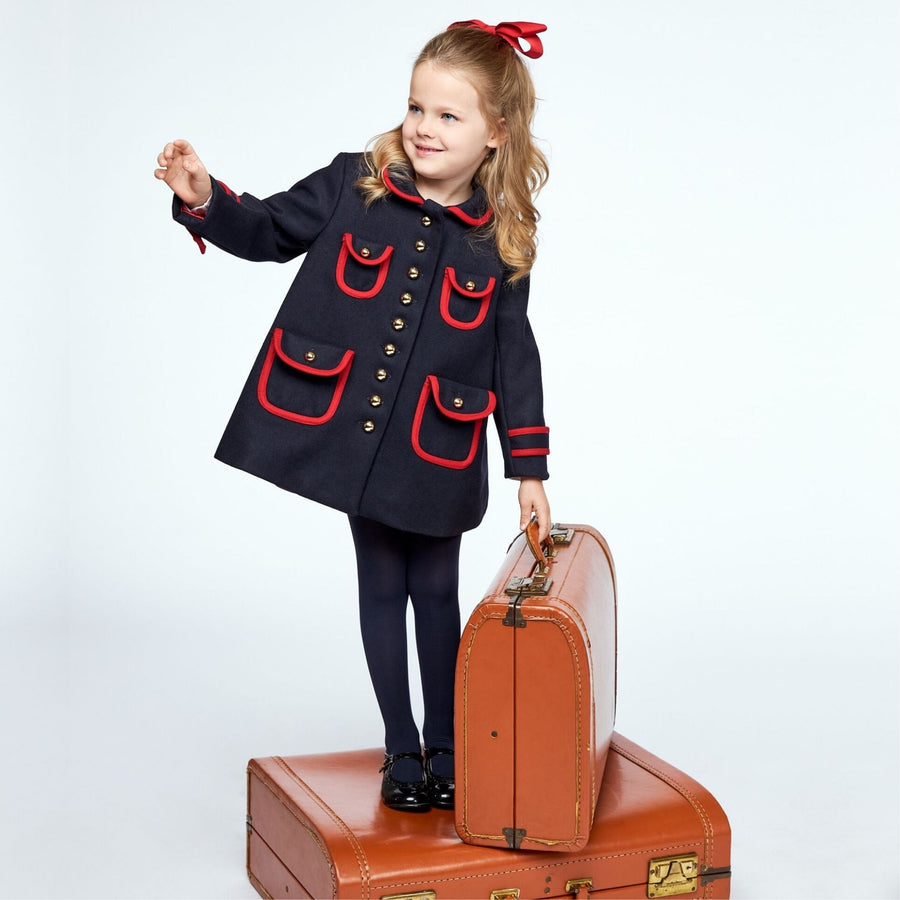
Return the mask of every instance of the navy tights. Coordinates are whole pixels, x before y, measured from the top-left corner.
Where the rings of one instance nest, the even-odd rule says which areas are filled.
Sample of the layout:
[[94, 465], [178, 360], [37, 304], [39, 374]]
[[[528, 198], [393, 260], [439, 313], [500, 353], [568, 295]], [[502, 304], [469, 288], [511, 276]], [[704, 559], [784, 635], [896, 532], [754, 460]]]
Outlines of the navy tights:
[[[357, 560], [361, 633], [369, 672], [385, 726], [385, 746], [388, 753], [419, 752], [420, 738], [412, 711], [409, 686], [406, 620], [407, 604], [411, 600], [414, 612], [416, 645], [421, 675], [424, 706], [423, 740], [426, 747], [453, 747], [453, 701], [455, 666], [460, 634], [458, 591], [460, 536], [440, 538], [399, 530], [366, 518], [349, 516]], [[401, 782], [421, 779], [421, 771], [413, 760], [398, 760], [391, 774]], [[438, 755], [433, 764], [437, 774], [453, 775], [452, 756]]]

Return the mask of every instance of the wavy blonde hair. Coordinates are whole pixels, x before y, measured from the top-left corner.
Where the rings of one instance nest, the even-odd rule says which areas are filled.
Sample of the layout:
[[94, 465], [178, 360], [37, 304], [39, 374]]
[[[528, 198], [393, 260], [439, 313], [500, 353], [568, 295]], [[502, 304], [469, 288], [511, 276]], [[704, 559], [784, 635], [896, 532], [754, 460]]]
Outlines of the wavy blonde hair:
[[[478, 94], [482, 113], [489, 126], [503, 133], [506, 139], [486, 157], [474, 176], [474, 183], [484, 190], [493, 215], [483, 230], [495, 243], [499, 256], [510, 272], [508, 280], [514, 282], [528, 275], [536, 257], [538, 212], [533, 200], [547, 181], [549, 169], [546, 157], [536, 145], [531, 129], [536, 105], [536, 96], [531, 76], [516, 50], [501, 38], [473, 27], [461, 27], [439, 34], [426, 43], [414, 66], [427, 62], [460, 74], [473, 84]], [[380, 174], [386, 169], [412, 174], [412, 164], [402, 148], [401, 125], [373, 139], [365, 156], [369, 174], [361, 177], [357, 183], [369, 204], [390, 194]]]

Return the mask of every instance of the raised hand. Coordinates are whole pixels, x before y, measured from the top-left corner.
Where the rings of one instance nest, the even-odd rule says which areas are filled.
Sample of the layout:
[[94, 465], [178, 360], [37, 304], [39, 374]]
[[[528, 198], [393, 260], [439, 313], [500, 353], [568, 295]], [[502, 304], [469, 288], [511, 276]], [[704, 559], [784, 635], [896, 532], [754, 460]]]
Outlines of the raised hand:
[[180, 139], [167, 144], [156, 160], [159, 166], [154, 173], [156, 178], [164, 181], [181, 200], [190, 208], [202, 205], [208, 200], [212, 192], [211, 180], [206, 168], [188, 141]]

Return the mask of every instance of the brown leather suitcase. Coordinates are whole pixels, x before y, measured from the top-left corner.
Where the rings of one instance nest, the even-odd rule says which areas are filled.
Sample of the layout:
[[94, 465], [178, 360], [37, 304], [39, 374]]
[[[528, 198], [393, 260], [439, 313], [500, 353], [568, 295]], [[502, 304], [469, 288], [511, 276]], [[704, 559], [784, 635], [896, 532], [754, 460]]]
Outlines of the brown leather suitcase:
[[463, 629], [456, 671], [456, 826], [459, 837], [468, 844], [549, 851], [582, 849], [588, 840], [614, 722], [616, 689], [616, 586], [612, 557], [603, 536], [588, 525], [554, 525], [549, 550], [538, 545], [535, 523], [511, 545], [495, 579]]
[[455, 831], [452, 811], [435, 810], [419, 815], [390, 810], [380, 802], [378, 770], [384, 753], [378, 749], [308, 756], [251, 759], [248, 769], [247, 867], [250, 880], [262, 898], [365, 898], [369, 900], [444, 900], [581, 897], [652, 898], [670, 896], [728, 898], [730, 886], [730, 827], [724, 812], [708, 791], [688, 776], [620, 736], [614, 734], [589, 843], [582, 851], [537, 853], [462, 844]]

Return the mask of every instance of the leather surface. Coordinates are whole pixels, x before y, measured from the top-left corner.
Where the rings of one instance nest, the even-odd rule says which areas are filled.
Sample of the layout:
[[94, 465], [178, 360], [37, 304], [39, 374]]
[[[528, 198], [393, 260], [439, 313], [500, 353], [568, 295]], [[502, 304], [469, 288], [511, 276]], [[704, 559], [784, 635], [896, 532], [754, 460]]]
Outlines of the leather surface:
[[471, 614], [462, 634], [456, 674], [457, 832], [464, 842], [508, 848], [509, 834], [517, 832], [522, 848], [542, 850], [578, 850], [588, 841], [615, 716], [616, 670], [616, 589], [612, 557], [604, 538], [589, 525], [562, 525], [575, 530], [571, 545], [558, 545], [550, 570], [552, 580], [547, 596], [527, 597], [521, 601], [520, 613], [524, 628], [505, 625], [511, 598], [505, 591], [512, 577], [531, 575], [535, 559], [522, 535], [513, 544], [486, 595]]
[[[536, 853], [525, 850], [505, 850], [462, 843], [455, 832], [453, 811], [433, 810], [424, 814], [407, 814], [387, 809], [379, 801], [381, 750], [374, 749], [321, 755], [254, 759], [248, 765], [248, 804], [252, 825], [248, 838], [248, 871], [260, 895], [285, 898], [375, 898], [432, 889], [439, 899], [488, 898], [493, 891], [518, 887], [521, 898], [563, 897], [568, 879], [592, 878], [592, 896], [645, 897], [649, 860], [678, 853], [697, 852], [702, 869], [728, 869], [730, 857], [730, 827], [718, 802], [696, 781], [618, 735], [614, 734], [589, 842], [582, 851]], [[718, 877], [690, 897], [728, 898], [730, 877]]]

